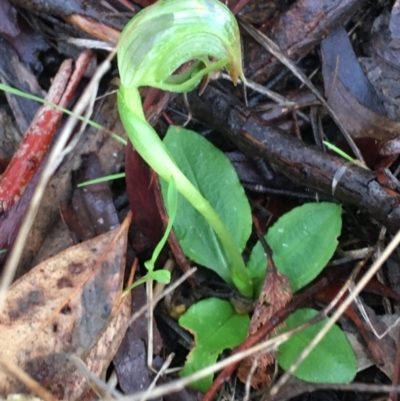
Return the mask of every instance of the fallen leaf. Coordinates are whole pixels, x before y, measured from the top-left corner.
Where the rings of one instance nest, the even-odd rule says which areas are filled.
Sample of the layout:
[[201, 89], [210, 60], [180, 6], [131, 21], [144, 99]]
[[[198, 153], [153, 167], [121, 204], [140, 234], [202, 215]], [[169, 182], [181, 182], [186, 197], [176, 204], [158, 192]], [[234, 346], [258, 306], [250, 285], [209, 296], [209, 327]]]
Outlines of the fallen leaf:
[[[118, 379], [119, 385], [124, 394], [131, 394], [140, 391], [149, 387], [155, 376], [153, 372], [148, 368], [147, 363], [148, 325], [148, 319], [143, 313], [139, 318], [134, 321], [129, 327], [123, 340], [113, 360], [114, 365]], [[137, 311], [147, 303], [146, 293], [143, 285], [134, 288], [132, 291], [132, 310]], [[153, 351], [156, 358], [160, 355], [162, 348], [162, 340], [155, 321], [153, 327]]]
[[383, 12], [374, 22], [371, 32], [371, 36], [369, 50], [372, 56], [380, 63], [382, 62], [397, 69], [400, 63], [399, 40], [398, 38], [393, 38], [390, 32], [389, 27], [393, 20], [393, 14], [391, 17], [388, 12]]
[[[91, 373], [100, 378], [104, 378], [107, 370], [125, 335], [126, 324], [131, 316], [130, 296], [126, 296], [119, 305], [112, 319], [101, 334], [87, 356], [84, 361], [86, 367]], [[66, 378], [64, 383], [66, 399], [73, 400], [91, 400], [102, 390], [97, 390], [97, 394], [94, 391], [93, 387], [96, 388], [95, 383], [91, 383], [78, 368]]]
[[9, 42], [18, 53], [20, 58], [23, 63], [31, 65], [35, 71], [41, 72], [43, 68], [38, 59], [38, 55], [40, 51], [47, 50], [50, 46], [44, 39], [43, 35], [33, 28], [32, 24], [26, 22], [25, 18], [18, 18], [17, 10], [7, 0], [3, 0], [0, 4], [0, 32], [3, 40]]
[[89, 239], [113, 229], [119, 225], [118, 217], [113, 200], [109, 182], [103, 182], [82, 187], [78, 187], [78, 184], [105, 176], [98, 157], [95, 152], [91, 152], [82, 156], [82, 164], [79, 169], [74, 171], [72, 177], [72, 185], [74, 189], [71, 200], [68, 204], [62, 202], [60, 207], [63, 220], [67, 225], [78, 242]]
[[[385, 109], [375, 90], [366, 77], [355, 55], [344, 28], [338, 28], [322, 42], [321, 48], [323, 61], [323, 75], [325, 87], [325, 94], [329, 103], [346, 129], [353, 138], [371, 138], [381, 141], [386, 141], [394, 137], [400, 130], [400, 123], [387, 118]], [[380, 145], [377, 141], [376, 145], [379, 149]]]
[[[127, 192], [130, 206], [133, 216], [133, 224], [137, 230], [145, 237], [146, 248], [155, 247], [158, 242], [161, 238], [163, 232], [162, 223], [155, 199], [154, 195], [153, 184], [151, 180], [149, 167], [129, 142], [126, 149], [125, 164]], [[134, 249], [138, 252], [144, 249]]]
[[0, 33], [5, 34], [10, 36], [14, 36], [18, 35], [19, 31], [17, 20], [17, 10], [6, 0], [5, 0], [0, 3]]
[[[269, 266], [265, 279], [254, 313], [251, 320], [249, 331], [249, 335], [256, 333], [274, 314], [285, 306], [292, 299], [292, 293], [289, 281], [287, 277], [277, 271], [275, 267], [271, 268]], [[252, 387], [259, 388], [267, 386], [271, 382], [273, 371], [268, 367], [274, 363], [275, 358], [272, 353], [262, 353], [245, 359], [241, 361], [238, 370], [238, 378], [244, 383], [248, 380], [249, 374], [255, 362], [258, 366], [250, 378]], [[271, 262], [267, 264], [271, 267]]]
[[375, 20], [372, 26], [370, 36], [365, 46], [366, 52], [368, 57], [360, 57], [359, 60], [369, 80], [379, 95], [382, 100], [388, 117], [393, 120], [400, 121], [400, 104], [399, 100], [400, 88], [400, 83], [398, 79], [398, 68], [400, 64], [400, 56], [399, 39], [395, 38], [389, 29], [392, 19], [389, 12], [383, 11]]
[[[68, 249], [40, 264], [14, 283], [9, 289], [5, 307], [0, 316], [0, 344], [7, 344], [7, 348], [0, 349], [0, 354], [4, 359], [13, 361], [59, 399], [76, 399], [87, 390], [87, 383], [84, 377], [68, 359], [68, 355], [73, 354], [82, 360], [96, 375], [106, 368], [120, 342], [123, 333], [115, 334], [129, 317], [125, 303], [121, 303], [121, 295], [124, 272], [127, 235], [130, 220], [128, 217], [119, 228]], [[25, 386], [6, 374], [0, 371], [0, 395], [27, 392]]]

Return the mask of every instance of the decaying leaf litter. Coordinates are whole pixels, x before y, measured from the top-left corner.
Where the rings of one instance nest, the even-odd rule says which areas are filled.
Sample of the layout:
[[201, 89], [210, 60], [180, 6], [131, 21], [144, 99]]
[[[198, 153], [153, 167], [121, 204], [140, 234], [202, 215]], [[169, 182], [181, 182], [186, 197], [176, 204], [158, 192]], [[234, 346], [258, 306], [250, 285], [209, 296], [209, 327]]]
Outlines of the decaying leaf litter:
[[[189, 111], [183, 106], [182, 98], [153, 89], [143, 91], [145, 113], [163, 135], [168, 123], [182, 124], [190, 111], [193, 125], [224, 152], [229, 152], [252, 207], [253, 216], [260, 221], [263, 232], [282, 215], [305, 202], [340, 202], [343, 206], [343, 227], [336, 255], [318, 279], [286, 305], [274, 306], [274, 315], [262, 318], [263, 325], [238, 348], [244, 351], [261, 339], [298, 307], [328, 304], [356, 264], [355, 258], [363, 258], [367, 269], [399, 228], [397, 139], [398, 133], [397, 79], [398, 75], [398, 2], [370, 3], [350, 0], [333, 2], [294, 1], [287, 4], [276, 2], [229, 1], [228, 5], [243, 22], [244, 70], [250, 85], [245, 98], [243, 92], [221, 79], [207, 86], [201, 96], [195, 92], [188, 94]], [[102, 80], [91, 116], [106, 129], [85, 128], [77, 146], [68, 153], [48, 184], [18, 263], [18, 281], [10, 288], [2, 318], [5, 354], [1, 363], [17, 364], [55, 398], [67, 399], [103, 397], [116, 392], [84, 378], [86, 373], [72, 362], [78, 356], [90, 371], [102, 379], [114, 377], [109, 365], [126, 330], [130, 306], [128, 298], [121, 298], [125, 264], [128, 276], [135, 257], [139, 258], [139, 275], [146, 272], [141, 268], [160, 238], [167, 219], [156, 178], [129, 145], [124, 166], [125, 146], [110, 136], [110, 131], [123, 135], [113, 95], [99, 97], [112, 89], [114, 72]], [[0, 7], [3, 60], [0, 64], [2, 82], [44, 98], [63, 59], [77, 60], [82, 47], [100, 46], [88, 40], [94, 38], [114, 44], [130, 13], [151, 2], [83, 7], [77, 2], [66, 4], [3, 2]], [[397, 335], [392, 332], [379, 340], [372, 332], [374, 328], [381, 334], [396, 318], [398, 294], [398, 260], [395, 252], [347, 315], [354, 323], [344, 319], [339, 322], [348, 334], [353, 331], [352, 347], [357, 349], [358, 366], [376, 365], [376, 369], [359, 372], [355, 382], [397, 384], [395, 372]], [[170, 316], [179, 316], [192, 303], [206, 297], [232, 298], [232, 288], [221, 287], [222, 282], [202, 269], [156, 308], [155, 314], [162, 338], [153, 349], [153, 367], [159, 371], [169, 352], [178, 353], [173, 366], [181, 366], [192, 341]], [[34, 173], [25, 190], [18, 186], [13, 205], [1, 198], [0, 234], [3, 266], [9, 256], [47, 158], [44, 147], [26, 158], [24, 168]], [[119, 389], [127, 394], [145, 389], [138, 383], [122, 384], [128, 372], [150, 372], [141, 378], [148, 388], [152, 375], [145, 364], [148, 339], [133, 323], [132, 345], [124, 359], [113, 359]], [[4, 126], [0, 143], [7, 143], [7, 149], [14, 149], [33, 119], [38, 103], [8, 94], [1, 100], [4, 111], [15, 120], [15, 127]], [[80, 79], [70, 109], [106, 52], [93, 49], [84, 67], [73, 66]], [[77, 190], [77, 182], [127, 170], [127, 197], [124, 183], [100, 184]], [[173, 280], [191, 267], [175, 236], [171, 235], [169, 245], [178, 267], [173, 272]], [[319, 387], [293, 380], [274, 399], [286, 399]], [[323, 140], [336, 145], [351, 155], [355, 145], [360, 151], [361, 163], [347, 162], [324, 147]], [[28, 391], [17, 379], [0, 381], [3, 394]], [[126, 214], [129, 197], [134, 220], [125, 250], [126, 222], [117, 227]], [[204, 399], [210, 399], [230, 376], [224, 369], [225, 379], [218, 378]], [[14, 155], [1, 150], [0, 166], [4, 172]], [[276, 57], [266, 49], [270, 44], [263, 34], [274, 41], [282, 53]], [[255, 84], [275, 91], [280, 107], [266, 99], [270, 94]], [[257, 238], [254, 232], [243, 254], [248, 256]], [[181, 399], [191, 399], [197, 395], [188, 388]], [[248, 390], [237, 383], [236, 393], [239, 398]], [[160, 268], [169, 256], [166, 249], [158, 263]], [[158, 386], [178, 376], [162, 376]], [[102, 267], [117, 269], [109, 278]], [[50, 138], [61, 134], [47, 126]], [[330, 107], [320, 107], [322, 95]], [[25, 320], [31, 335], [21, 328]], [[310, 83], [299, 73], [313, 76]], [[132, 299], [132, 314], [139, 307]], [[91, 305], [93, 312], [87, 312], [85, 305]], [[245, 23], [258, 30], [256, 35]], [[378, 376], [378, 367], [386, 376]], [[122, 241], [117, 250], [117, 237]], [[223, 391], [234, 391], [228, 386]]]

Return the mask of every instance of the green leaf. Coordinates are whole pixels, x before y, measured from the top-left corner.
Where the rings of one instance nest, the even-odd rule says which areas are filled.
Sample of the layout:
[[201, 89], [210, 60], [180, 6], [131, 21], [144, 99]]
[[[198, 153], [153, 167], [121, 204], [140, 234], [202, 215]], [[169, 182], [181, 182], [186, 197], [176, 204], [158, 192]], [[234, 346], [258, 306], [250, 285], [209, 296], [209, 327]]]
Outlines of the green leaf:
[[[192, 131], [177, 127], [170, 127], [164, 141], [167, 148], [177, 165], [192, 183], [209, 202], [226, 226], [238, 248], [243, 251], [251, 231], [251, 210], [246, 196], [235, 171], [230, 162], [223, 153], [204, 138]], [[178, 195], [178, 211], [173, 227], [184, 253], [195, 262], [211, 269], [221, 276], [228, 284], [232, 285], [232, 263], [214, 231], [204, 218], [186, 199]], [[161, 179], [161, 184], [164, 200], [166, 199], [166, 183]]]
[[170, 271], [163, 269], [159, 269], [161, 270], [151, 271], [149, 272], [144, 276], [141, 279], [137, 280], [124, 290], [123, 295], [124, 296], [126, 296], [130, 291], [138, 286], [151, 280], [156, 281], [160, 283], [169, 284], [171, 280], [171, 275]]
[[[353, 350], [344, 333], [336, 324], [329, 331], [323, 339], [303, 362], [299, 366], [293, 374], [297, 378], [310, 382], [317, 383], [348, 383], [353, 380], [357, 372], [357, 363]], [[294, 335], [286, 342], [279, 347], [277, 355], [278, 363], [283, 369], [287, 370], [305, 348], [317, 334], [325, 323], [327, 319], [324, 320]], [[280, 332], [284, 332], [299, 326], [317, 315], [317, 311], [310, 309], [300, 309], [288, 317], [286, 321], [286, 325]]]
[[[181, 377], [187, 376], [204, 368], [214, 364], [222, 351], [226, 349], [230, 349], [238, 345], [244, 341], [246, 337], [250, 322], [248, 315], [241, 315], [237, 314], [232, 305], [227, 301], [215, 298], [210, 298], [199, 302], [190, 307], [186, 313], [179, 320], [179, 324], [194, 334], [195, 338], [195, 346], [188, 356], [187, 361], [183, 369], [180, 373]], [[204, 392], [209, 388], [212, 382], [212, 375], [191, 384], [197, 389]]]
[[[336, 204], [324, 202], [320, 203], [308, 203], [294, 209], [282, 216], [269, 230], [265, 238], [273, 251], [273, 258], [278, 270], [289, 278], [293, 293], [297, 291], [315, 278], [322, 270], [333, 255], [337, 246], [337, 239], [340, 234], [342, 225], [341, 216], [341, 207]], [[266, 259], [264, 251], [259, 241], [253, 249], [247, 266], [253, 279], [256, 295], [260, 292], [264, 280], [266, 269]]]
[[163, 269], [159, 269], [161, 270], [152, 271], [146, 274], [146, 275], [142, 278], [147, 280], [146, 281], [152, 280], [156, 281], [160, 283], [169, 284], [171, 280], [171, 275], [170, 271]]

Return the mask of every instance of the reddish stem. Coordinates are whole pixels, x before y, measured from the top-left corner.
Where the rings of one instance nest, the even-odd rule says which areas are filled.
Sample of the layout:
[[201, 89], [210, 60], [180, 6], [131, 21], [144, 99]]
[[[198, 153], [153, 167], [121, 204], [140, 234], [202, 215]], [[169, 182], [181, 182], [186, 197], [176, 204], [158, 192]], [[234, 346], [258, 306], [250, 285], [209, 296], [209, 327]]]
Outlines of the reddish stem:
[[[36, 172], [46, 154], [52, 140], [61, 120], [63, 112], [59, 111], [48, 105], [42, 105], [29, 127], [16, 152], [3, 175], [0, 179], [0, 214], [4, 213], [5, 211], [18, 201], [26, 187]], [[83, 51], [76, 62], [76, 67], [74, 72], [71, 77], [72, 67], [72, 60], [65, 60], [62, 64], [55, 78], [47, 96], [46, 100], [65, 108], [69, 103], [82, 76], [91, 58], [90, 52]]]

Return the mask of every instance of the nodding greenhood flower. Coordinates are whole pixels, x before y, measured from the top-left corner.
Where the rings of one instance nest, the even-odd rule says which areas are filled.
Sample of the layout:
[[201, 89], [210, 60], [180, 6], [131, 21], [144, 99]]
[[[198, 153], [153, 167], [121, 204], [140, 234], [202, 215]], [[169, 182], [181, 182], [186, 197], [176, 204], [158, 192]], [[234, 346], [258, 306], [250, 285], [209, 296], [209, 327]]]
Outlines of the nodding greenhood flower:
[[[251, 280], [238, 248], [223, 222], [209, 203], [179, 169], [155, 131], [147, 122], [145, 118], [138, 89], [141, 86], [150, 86], [174, 92], [187, 92], [194, 89], [205, 75], [225, 67], [235, 84], [239, 77], [245, 82], [241, 64], [241, 49], [239, 31], [235, 18], [226, 6], [218, 0], [162, 0], [138, 13], [128, 24], [121, 34], [118, 46], [118, 64], [121, 82], [118, 94], [118, 108], [122, 122], [133, 145], [137, 151], [159, 176], [168, 182], [173, 178], [176, 188], [208, 222], [214, 230], [229, 256], [232, 281], [243, 295], [252, 298], [253, 290]], [[194, 62], [182, 72], [175, 73], [181, 65], [189, 61]]]
[[[136, 15], [126, 26], [120, 36], [118, 47], [118, 64], [121, 80], [121, 85], [127, 87], [152, 86], [165, 90], [177, 92], [186, 92], [194, 89], [199, 83], [202, 77], [211, 72], [225, 67], [235, 84], [239, 78], [245, 80], [242, 69], [241, 60], [241, 50], [239, 30], [235, 18], [224, 4], [217, 0], [164, 0], [146, 8]], [[180, 74], [172, 75], [180, 66], [191, 60], [197, 60], [189, 69]]]

